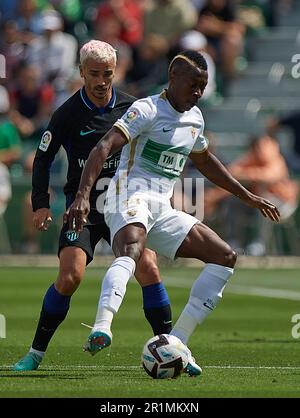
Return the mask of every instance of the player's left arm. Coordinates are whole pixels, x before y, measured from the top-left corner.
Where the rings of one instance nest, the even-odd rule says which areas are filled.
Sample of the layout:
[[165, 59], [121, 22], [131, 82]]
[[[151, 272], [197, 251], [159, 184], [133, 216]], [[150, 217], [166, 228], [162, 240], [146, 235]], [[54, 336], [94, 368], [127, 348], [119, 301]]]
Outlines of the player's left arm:
[[266, 199], [262, 197], [255, 195], [245, 188], [239, 181], [234, 178], [226, 168], [218, 159], [218, 158], [207, 149], [202, 152], [192, 152], [189, 156], [196, 168], [207, 178], [216, 185], [226, 190], [239, 198], [248, 205], [260, 210], [264, 217], [267, 217], [274, 221], [278, 222], [280, 219], [280, 214], [276, 206]]

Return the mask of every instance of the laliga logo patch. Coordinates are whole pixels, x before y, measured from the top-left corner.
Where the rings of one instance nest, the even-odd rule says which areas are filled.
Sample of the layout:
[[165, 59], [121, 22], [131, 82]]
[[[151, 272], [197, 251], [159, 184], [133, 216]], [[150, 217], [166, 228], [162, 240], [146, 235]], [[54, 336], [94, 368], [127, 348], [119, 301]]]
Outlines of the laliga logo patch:
[[133, 110], [128, 112], [127, 112], [126, 116], [125, 123], [129, 124], [130, 123], [134, 120], [135, 120], [138, 115], [137, 111]]
[[79, 234], [77, 232], [73, 231], [67, 231], [65, 234], [67, 239], [72, 242], [76, 240], [79, 236]]
[[50, 131], [48, 129], [47, 132], [46, 130], [42, 136], [41, 141], [41, 142], [39, 146], [39, 149], [45, 152], [48, 148], [50, 144], [52, 137], [52, 135]]

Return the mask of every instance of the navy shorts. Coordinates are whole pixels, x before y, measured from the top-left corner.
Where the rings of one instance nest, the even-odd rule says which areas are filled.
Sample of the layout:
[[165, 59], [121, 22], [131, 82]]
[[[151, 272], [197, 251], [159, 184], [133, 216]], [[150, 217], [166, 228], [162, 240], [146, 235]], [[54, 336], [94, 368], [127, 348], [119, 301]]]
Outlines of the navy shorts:
[[84, 227], [82, 231], [78, 234], [73, 231], [69, 230], [68, 224], [64, 224], [62, 228], [60, 233], [59, 242], [58, 257], [62, 249], [66, 247], [75, 247], [80, 248], [86, 253], [87, 257], [87, 266], [93, 259], [95, 247], [102, 238], [106, 240], [110, 245], [110, 231], [105, 222], [103, 218], [101, 219], [96, 223], [92, 223], [88, 222]]

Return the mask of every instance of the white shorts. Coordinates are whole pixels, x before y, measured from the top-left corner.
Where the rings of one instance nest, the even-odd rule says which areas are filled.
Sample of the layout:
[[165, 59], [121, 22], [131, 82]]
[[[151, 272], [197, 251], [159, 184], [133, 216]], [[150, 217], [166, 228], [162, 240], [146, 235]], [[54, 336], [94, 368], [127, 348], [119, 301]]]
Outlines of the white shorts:
[[173, 260], [176, 256], [176, 252], [193, 226], [200, 221], [198, 219], [184, 212], [173, 209], [170, 204], [169, 200], [161, 201], [152, 196], [138, 193], [135, 193], [128, 198], [128, 195], [124, 200], [120, 197], [117, 210], [111, 210], [112, 206], [110, 205], [108, 199], [104, 209], [105, 221], [110, 229], [111, 239], [112, 244], [115, 235], [120, 229], [129, 224], [134, 223], [140, 223], [144, 225], [147, 232], [147, 236], [146, 247], [150, 248], [159, 254]]

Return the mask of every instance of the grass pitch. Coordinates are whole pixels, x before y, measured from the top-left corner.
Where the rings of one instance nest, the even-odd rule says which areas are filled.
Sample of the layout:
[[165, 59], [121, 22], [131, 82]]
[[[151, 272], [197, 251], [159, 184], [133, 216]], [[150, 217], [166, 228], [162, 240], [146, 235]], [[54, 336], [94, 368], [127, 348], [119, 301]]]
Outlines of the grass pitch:
[[[292, 338], [292, 316], [300, 312], [300, 293], [299, 270], [237, 270], [226, 290], [223, 301], [203, 325], [196, 330], [188, 345], [204, 371], [200, 378], [190, 378], [184, 375], [175, 380], [154, 380], [147, 376], [140, 365], [141, 350], [146, 340], [152, 336], [150, 327], [143, 316], [141, 290], [132, 278], [129, 284], [126, 297], [113, 325], [113, 345], [94, 357], [82, 352], [81, 348], [90, 330], [80, 326], [81, 321], [90, 324], [94, 321], [100, 288], [100, 279], [106, 270], [88, 269], [81, 287], [73, 296], [68, 316], [53, 338], [43, 362], [38, 371], [25, 373], [13, 372], [9, 368], [26, 353], [32, 341], [45, 291], [56, 278], [57, 270], [42, 268], [0, 268], [0, 313], [6, 317], [6, 338], [0, 338], [0, 397], [46, 397], [147, 398], [255, 397], [300, 397], [300, 339]], [[162, 268], [172, 305], [174, 323], [187, 300], [191, 285], [199, 273], [198, 268]]]

